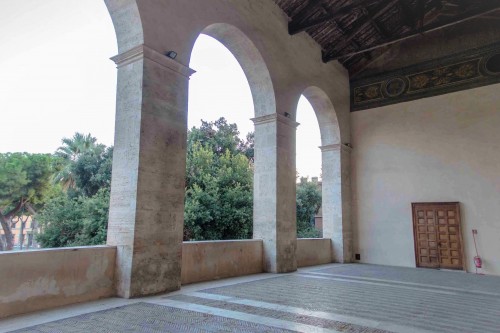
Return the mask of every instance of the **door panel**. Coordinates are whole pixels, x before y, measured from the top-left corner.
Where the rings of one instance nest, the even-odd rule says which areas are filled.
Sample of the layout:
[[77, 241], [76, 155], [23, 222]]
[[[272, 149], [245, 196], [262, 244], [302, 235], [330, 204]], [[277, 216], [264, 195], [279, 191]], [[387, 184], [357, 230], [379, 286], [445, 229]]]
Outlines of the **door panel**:
[[415, 244], [415, 250], [417, 267], [456, 269], [463, 269], [462, 240], [460, 226], [460, 215], [458, 203], [412, 203]]
[[414, 208], [414, 229], [415, 233], [417, 261], [420, 267], [438, 268], [439, 264], [436, 227], [435, 214], [431, 207], [422, 205], [418, 207]]

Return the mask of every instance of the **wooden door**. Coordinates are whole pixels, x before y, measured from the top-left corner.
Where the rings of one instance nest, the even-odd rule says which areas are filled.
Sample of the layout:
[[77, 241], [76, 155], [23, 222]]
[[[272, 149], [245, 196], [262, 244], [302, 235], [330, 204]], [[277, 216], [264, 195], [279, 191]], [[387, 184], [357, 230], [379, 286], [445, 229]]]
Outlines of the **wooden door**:
[[415, 248], [415, 252], [417, 267], [456, 269], [464, 269], [464, 265], [462, 245], [463, 244], [461, 235], [459, 203], [412, 203]]

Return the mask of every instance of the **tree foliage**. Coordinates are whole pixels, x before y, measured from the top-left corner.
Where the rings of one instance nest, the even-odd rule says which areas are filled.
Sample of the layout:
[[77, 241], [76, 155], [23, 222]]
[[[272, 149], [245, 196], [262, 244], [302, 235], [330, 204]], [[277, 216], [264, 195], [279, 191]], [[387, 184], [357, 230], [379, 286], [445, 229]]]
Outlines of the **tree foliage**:
[[76, 133], [72, 139], [63, 139], [63, 144], [55, 154], [58, 158], [59, 171], [54, 178], [55, 183], [61, 184], [63, 190], [46, 204], [37, 216], [42, 228], [36, 240], [44, 247], [55, 247], [93, 245], [105, 244], [106, 239], [109, 205], [113, 148], [98, 144], [96, 139], [90, 135]]
[[97, 143], [97, 139], [89, 134], [85, 135], [81, 133], [75, 133], [72, 138], [63, 138], [62, 141], [63, 145], [58, 148], [54, 155], [60, 158], [58, 171], [54, 178], [55, 182], [61, 184], [65, 190], [76, 188], [75, 170], [75, 166], [84, 155], [87, 159], [104, 154], [106, 150], [105, 146]]
[[51, 178], [54, 172], [54, 159], [51, 155], [47, 154], [9, 153], [4, 154], [0, 154], [0, 222], [5, 235], [5, 244], [1, 241], [0, 248], [7, 250], [12, 250], [14, 243], [11, 227], [11, 219], [16, 216], [21, 212], [29, 205], [31, 209], [42, 205], [49, 196], [52, 190]]
[[[54, 155], [18, 153], [0, 154], [0, 219], [7, 241], [5, 248], [12, 249], [13, 243], [11, 230], [6, 222], [28, 205], [32, 212], [37, 209], [36, 217], [42, 229], [36, 240], [44, 247], [57, 247], [104, 244], [106, 240], [113, 149], [100, 144], [91, 136], [77, 133], [72, 139], [64, 139], [63, 144]], [[253, 221], [253, 163], [254, 147], [253, 132], [241, 141], [236, 124], [228, 124], [224, 117], [212, 122], [202, 121], [200, 128], [192, 128], [188, 133], [186, 175], [185, 219], [184, 240], [215, 240], [252, 238]], [[297, 186], [297, 227], [298, 237], [317, 237], [319, 233], [313, 227], [313, 219], [321, 204], [321, 194], [316, 184], [306, 183]]]
[[[188, 151], [187, 160], [184, 239], [189, 240], [242, 239], [252, 237], [253, 215], [253, 173], [254, 139], [253, 133], [248, 134], [245, 142], [238, 138], [239, 133], [236, 124], [228, 124], [224, 117], [212, 122], [202, 121], [202, 125], [198, 128], [191, 129], [188, 134]], [[321, 205], [321, 193], [316, 183], [306, 183], [297, 185], [297, 234], [299, 238], [320, 237], [320, 232], [314, 228], [314, 216], [318, 211]]]
[[109, 205], [109, 188], [102, 188], [94, 195], [90, 197], [84, 195], [76, 197], [72, 197], [61, 191], [59, 195], [48, 202], [43, 209], [37, 216], [42, 226], [42, 232], [38, 235], [37, 240], [41, 246], [46, 248], [55, 247], [76, 246], [97, 245], [106, 243], [107, 224]]
[[315, 214], [317, 214], [321, 206], [322, 200], [321, 192], [317, 184], [313, 182], [304, 182], [297, 185], [296, 200], [297, 222], [297, 238], [315, 238], [320, 236], [320, 232], [314, 228], [314, 220]]
[[109, 188], [111, 180], [113, 148], [106, 148], [95, 151], [88, 151], [81, 154], [71, 165], [69, 169], [71, 170], [72, 176], [75, 181], [75, 188], [80, 191], [84, 195], [89, 197], [94, 195], [102, 188]]
[[186, 175], [186, 186], [184, 240], [207, 240], [240, 239], [251, 238], [253, 221], [253, 175], [252, 164], [248, 158], [253, 158], [253, 152], [249, 151], [250, 144], [239, 139], [236, 124], [228, 124], [224, 117], [212, 122], [202, 121], [200, 128], [192, 128], [188, 134], [188, 141]]

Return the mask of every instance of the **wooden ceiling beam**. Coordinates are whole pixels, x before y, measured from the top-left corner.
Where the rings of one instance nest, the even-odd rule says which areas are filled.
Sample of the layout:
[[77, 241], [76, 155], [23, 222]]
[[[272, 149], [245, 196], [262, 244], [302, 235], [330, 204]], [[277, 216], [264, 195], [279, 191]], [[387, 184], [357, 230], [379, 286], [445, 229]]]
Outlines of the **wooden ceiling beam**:
[[424, 0], [417, 0], [417, 10], [416, 17], [417, 17], [416, 21], [416, 25], [413, 27], [417, 29], [417, 30], [421, 30], [423, 28], [424, 24], [426, 11], [425, 8], [425, 4]]
[[[353, 28], [352, 32], [347, 37], [342, 39], [336, 46], [337, 50], [342, 50], [346, 48], [350, 44], [352, 39], [354, 38], [361, 32], [369, 26], [373, 24], [374, 21], [389, 9], [394, 6], [394, 5], [398, 0], [391, 1], [381, 8], [379, 8], [375, 14], [371, 15], [367, 12], [366, 19], [362, 20], [358, 20]], [[325, 53], [327, 58], [330, 52], [326, 51]]]
[[[379, 2], [381, 0], [354, 0], [351, 4], [340, 8], [331, 13], [324, 15], [306, 22], [302, 22], [303, 18], [308, 16], [307, 15], [303, 16], [301, 21], [299, 17], [294, 17], [289, 24], [289, 34], [294, 35], [313, 27], [335, 19], [341, 18], [341, 17], [351, 13], [352, 11], [357, 9], [361, 6], [367, 6], [373, 3]], [[309, 9], [310, 14], [311, 9]]]
[[390, 37], [383, 27], [378, 24], [375, 20], [375, 17], [373, 17], [369, 15], [368, 18], [371, 24], [371, 26], [373, 26], [380, 36], [381, 36], [385, 39]]
[[[420, 17], [417, 12], [417, 15], [414, 14], [412, 9], [409, 5], [406, 0], [400, 0], [399, 2], [403, 16], [404, 16], [404, 23], [409, 27], [413, 29], [415, 29], [417, 26], [418, 21], [418, 17]], [[423, 4], [423, 0], [417, 0], [417, 8], [420, 8], [420, 5]], [[419, 10], [416, 11], [419, 12]]]
[[344, 54], [327, 55], [323, 54], [323, 61], [326, 62], [348, 57], [362, 53], [405, 40], [410, 39], [425, 33], [455, 25], [492, 12], [496, 11], [500, 9], [500, 4], [495, 1], [490, 1], [491, 5], [482, 7], [472, 12], [467, 12], [444, 22], [440, 22], [432, 23], [420, 29], [413, 30], [405, 34], [386, 40], [379, 44], [357, 50], [353, 52], [348, 52]]
[[308, 16], [309, 16], [312, 11], [321, 4], [323, 3], [323, 0], [310, 0], [297, 14], [293, 16], [292, 21], [296, 20], [297, 21], [302, 21]]

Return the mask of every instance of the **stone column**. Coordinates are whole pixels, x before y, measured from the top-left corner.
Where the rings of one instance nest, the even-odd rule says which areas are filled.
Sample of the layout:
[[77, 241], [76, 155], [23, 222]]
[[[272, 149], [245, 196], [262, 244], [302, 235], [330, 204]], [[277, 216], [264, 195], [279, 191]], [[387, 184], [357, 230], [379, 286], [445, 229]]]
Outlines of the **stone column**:
[[181, 266], [186, 149], [187, 123], [188, 81], [193, 71], [179, 63], [159, 53], [144, 45], [140, 45], [111, 59], [117, 63], [118, 71], [117, 106], [110, 210], [107, 245], [117, 246], [116, 273], [116, 284], [118, 296], [129, 298], [164, 292], [179, 289], [181, 284]]
[[255, 158], [254, 181], [254, 214], [253, 237], [257, 239], [262, 239], [264, 244], [264, 264], [266, 272], [281, 273], [296, 271], [297, 267], [295, 254], [296, 248], [296, 194], [295, 140], [297, 123], [281, 114], [272, 114], [252, 119], [255, 125]]
[[322, 151], [322, 202], [323, 224], [323, 237], [332, 239], [332, 257], [334, 262], [345, 263], [352, 262], [352, 238], [351, 215], [350, 178], [350, 153], [352, 149], [348, 146], [341, 144], [334, 144], [320, 147]]

